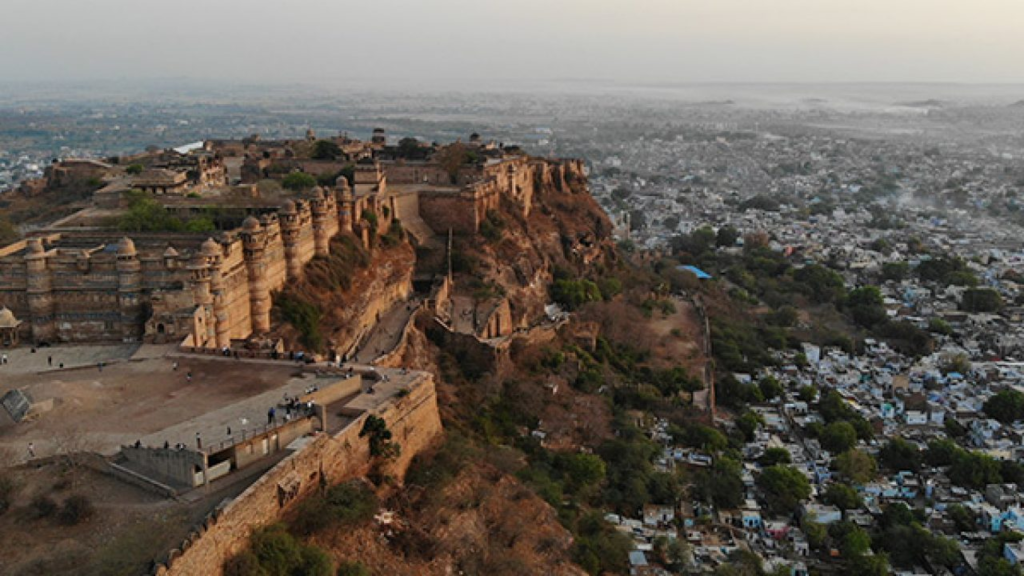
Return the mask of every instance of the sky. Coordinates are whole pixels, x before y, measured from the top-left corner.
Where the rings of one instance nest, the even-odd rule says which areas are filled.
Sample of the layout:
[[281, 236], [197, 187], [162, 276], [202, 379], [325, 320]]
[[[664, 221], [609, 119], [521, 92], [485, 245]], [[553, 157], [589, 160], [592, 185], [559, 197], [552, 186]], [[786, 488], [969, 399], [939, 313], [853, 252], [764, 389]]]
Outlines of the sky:
[[0, 4], [0, 81], [142, 80], [175, 78], [273, 84], [370, 82], [451, 83], [467, 88], [492, 81], [579, 80], [621, 83], [758, 83], [907, 82], [1024, 83], [1024, 0], [272, 0], [3, 0]]

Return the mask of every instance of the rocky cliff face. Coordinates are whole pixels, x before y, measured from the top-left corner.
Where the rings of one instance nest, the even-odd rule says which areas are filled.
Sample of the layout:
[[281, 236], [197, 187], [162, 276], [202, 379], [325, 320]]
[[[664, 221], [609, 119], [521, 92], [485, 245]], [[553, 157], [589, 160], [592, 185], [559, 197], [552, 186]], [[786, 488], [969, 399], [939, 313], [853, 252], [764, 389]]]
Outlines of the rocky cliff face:
[[[472, 427], [471, 413], [501, 378], [493, 374], [473, 383], [462, 376], [453, 352], [427, 337], [425, 327], [434, 323], [425, 310], [396, 360], [401, 366], [432, 372], [437, 379], [438, 405], [448, 438], [437, 452], [416, 459], [402, 489], [393, 493], [386, 506], [393, 514], [390, 526], [372, 524], [315, 534], [311, 541], [327, 550], [336, 561], [358, 561], [380, 573], [442, 575], [464, 573], [583, 575], [584, 571], [573, 562], [574, 537], [561, 523], [555, 510], [513, 475], [524, 465], [519, 454], [463, 441], [460, 431]], [[453, 296], [480, 301], [508, 298], [515, 328], [529, 328], [544, 320], [544, 305], [550, 302], [549, 287], [556, 272], [582, 278], [591, 268], [606, 266], [615, 260], [610, 221], [587, 190], [586, 176], [581, 161], [533, 161], [534, 190], [528, 215], [512, 198], [503, 198], [497, 209], [490, 210], [479, 234], [454, 237], [452, 259], [454, 274]], [[333, 344], [340, 342], [337, 331], [350, 322], [355, 308], [368, 305], [369, 292], [391, 293], [390, 282], [408, 283], [416, 266], [422, 273], [426, 265], [421, 253], [418, 264], [411, 248], [404, 244], [367, 255], [349, 286], [332, 290], [326, 276], [311, 275], [290, 290], [330, 311], [321, 319], [321, 331]], [[591, 440], [607, 437], [607, 407], [601, 398], [580, 396], [564, 385], [554, 397], [541, 381], [529, 381], [521, 393], [553, 406], [542, 414], [545, 421], [566, 423], [564, 434], [554, 425], [549, 426], [569, 446], [576, 446], [581, 433]], [[299, 333], [285, 324], [280, 333], [298, 340]], [[523, 368], [515, 377], [529, 378], [529, 371]], [[436, 258], [431, 269], [444, 259]]]
[[543, 305], [549, 302], [548, 289], [555, 271], [560, 270], [579, 276], [589, 267], [601, 265], [614, 256], [611, 240], [612, 226], [607, 216], [589, 193], [584, 169], [580, 160], [549, 161], [545, 160], [534, 165], [535, 190], [532, 210], [525, 218], [517, 206], [504, 200], [499, 209], [491, 212], [480, 236], [456, 238], [454, 250], [456, 265], [456, 293], [479, 297], [487, 293], [504, 294], [509, 298], [516, 327], [527, 327], [543, 317]]

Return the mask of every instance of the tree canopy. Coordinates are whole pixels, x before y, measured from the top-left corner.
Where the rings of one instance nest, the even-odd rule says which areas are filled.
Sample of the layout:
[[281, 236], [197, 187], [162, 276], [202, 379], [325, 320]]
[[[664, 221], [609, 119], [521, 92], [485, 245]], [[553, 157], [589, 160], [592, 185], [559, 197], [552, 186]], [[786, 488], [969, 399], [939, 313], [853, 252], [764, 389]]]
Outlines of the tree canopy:
[[982, 407], [985, 414], [1003, 423], [1010, 423], [1019, 420], [1024, 419], [1024, 393], [1012, 389], [1008, 389], [999, 392], [987, 400]]
[[799, 505], [801, 501], [807, 499], [811, 493], [810, 483], [805, 475], [794, 467], [779, 464], [766, 468], [757, 479], [757, 485], [763, 493], [769, 509], [776, 513], [785, 514], [793, 513]]

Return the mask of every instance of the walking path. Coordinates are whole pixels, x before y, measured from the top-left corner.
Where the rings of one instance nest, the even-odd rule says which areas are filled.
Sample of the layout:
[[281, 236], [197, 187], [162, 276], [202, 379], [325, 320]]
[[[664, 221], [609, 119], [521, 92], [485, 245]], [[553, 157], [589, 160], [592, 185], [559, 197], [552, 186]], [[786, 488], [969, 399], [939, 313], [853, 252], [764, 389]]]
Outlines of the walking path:
[[380, 321], [374, 327], [362, 346], [353, 359], [356, 363], [365, 364], [370, 364], [378, 358], [394, 350], [400, 341], [403, 331], [414, 313], [418, 308], [419, 300], [411, 300], [396, 305], [382, 317]]

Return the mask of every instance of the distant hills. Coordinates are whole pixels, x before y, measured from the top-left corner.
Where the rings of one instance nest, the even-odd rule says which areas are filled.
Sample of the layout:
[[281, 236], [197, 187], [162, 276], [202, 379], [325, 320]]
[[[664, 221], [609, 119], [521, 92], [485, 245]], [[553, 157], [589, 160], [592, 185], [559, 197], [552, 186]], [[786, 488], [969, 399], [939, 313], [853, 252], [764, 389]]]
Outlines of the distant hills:
[[921, 108], [940, 108], [945, 106], [945, 102], [935, 99], [928, 99], [926, 100], [904, 102], [899, 102], [896, 104], [903, 106]]

